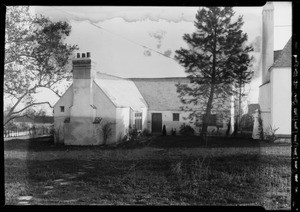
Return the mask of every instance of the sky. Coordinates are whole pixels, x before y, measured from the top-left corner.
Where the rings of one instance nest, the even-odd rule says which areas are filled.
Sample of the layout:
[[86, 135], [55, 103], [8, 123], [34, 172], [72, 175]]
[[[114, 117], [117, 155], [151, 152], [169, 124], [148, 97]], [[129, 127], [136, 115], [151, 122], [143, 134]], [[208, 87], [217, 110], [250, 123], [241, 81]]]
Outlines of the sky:
[[[96, 70], [105, 73], [127, 78], [134, 77], [181, 77], [186, 76], [182, 67], [173, 58], [176, 50], [181, 47], [186, 48], [186, 44], [181, 37], [186, 33], [191, 33], [195, 31], [194, 22], [196, 13], [199, 7], [145, 7], [89, 6], [69, 6], [65, 7], [57, 6], [35, 6], [30, 8], [33, 14], [41, 14], [48, 17], [54, 21], [67, 21], [72, 27], [71, 34], [66, 40], [67, 43], [78, 45], [80, 53], [87, 52], [91, 52], [91, 56]], [[262, 7], [233, 7], [236, 13], [235, 18], [239, 15], [243, 15], [244, 22], [243, 31], [248, 34], [248, 43], [257, 46], [253, 54], [255, 58], [254, 65], [256, 72], [255, 77], [248, 89], [250, 91], [248, 101], [254, 103], [258, 101], [258, 90], [261, 80], [259, 75], [260, 71], [258, 66], [260, 55], [261, 20]], [[274, 2], [274, 50], [282, 49], [291, 36], [291, 2]], [[41, 101], [48, 100], [53, 104], [59, 99], [50, 91], [43, 90], [36, 97]]]

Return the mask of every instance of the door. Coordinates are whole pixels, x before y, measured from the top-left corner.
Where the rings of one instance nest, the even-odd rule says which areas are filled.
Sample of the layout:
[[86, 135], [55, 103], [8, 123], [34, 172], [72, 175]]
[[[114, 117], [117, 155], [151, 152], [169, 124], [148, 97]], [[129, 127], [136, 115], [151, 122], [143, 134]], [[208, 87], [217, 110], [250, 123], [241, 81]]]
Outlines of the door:
[[162, 114], [160, 113], [152, 113], [152, 133], [161, 133], [162, 131]]

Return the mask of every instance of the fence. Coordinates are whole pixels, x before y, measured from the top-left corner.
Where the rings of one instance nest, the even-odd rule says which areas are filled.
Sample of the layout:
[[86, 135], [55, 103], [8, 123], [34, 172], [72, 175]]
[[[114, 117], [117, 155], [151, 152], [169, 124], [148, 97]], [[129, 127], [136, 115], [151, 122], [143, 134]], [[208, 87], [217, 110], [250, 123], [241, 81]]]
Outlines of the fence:
[[15, 137], [26, 136], [31, 135], [29, 136], [42, 135], [51, 135], [53, 132], [53, 127], [45, 127], [41, 126], [43, 127], [35, 127], [24, 130], [24, 129], [15, 128], [4, 130], [4, 138]]

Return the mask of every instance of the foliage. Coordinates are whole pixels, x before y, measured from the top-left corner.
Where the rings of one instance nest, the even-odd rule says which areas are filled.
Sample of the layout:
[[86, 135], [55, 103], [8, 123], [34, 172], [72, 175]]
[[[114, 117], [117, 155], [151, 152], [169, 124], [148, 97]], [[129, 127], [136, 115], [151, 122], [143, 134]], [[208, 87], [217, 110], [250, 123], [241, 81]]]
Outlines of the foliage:
[[206, 134], [209, 120], [212, 109], [220, 111], [224, 109], [225, 102], [229, 100], [229, 96], [238, 92], [237, 87], [249, 82], [253, 74], [253, 70], [247, 69], [251, 61], [249, 54], [253, 49], [245, 44], [248, 38], [247, 34], [242, 32], [243, 19], [240, 15], [234, 23], [231, 19], [234, 15], [234, 10], [230, 7], [203, 7], [197, 12], [194, 24], [196, 28], [195, 32], [191, 34], [184, 34], [183, 39], [187, 42], [189, 49], [182, 48], [176, 51], [176, 58], [181, 65], [185, 68], [185, 72], [188, 74], [189, 84], [177, 84], [177, 91], [181, 100], [186, 105], [181, 109], [191, 112], [189, 118], [192, 119], [204, 111], [194, 110], [200, 106], [205, 106], [205, 115], [201, 131], [201, 134]]
[[172, 127], [171, 132], [172, 137], [173, 136], [176, 136], [176, 127], [174, 130]]
[[13, 130], [17, 129], [17, 126], [14, 122], [10, 121], [9, 123], [4, 126], [4, 130]]
[[102, 125], [103, 144], [105, 145], [106, 144], [108, 139], [112, 134], [112, 132], [111, 123], [108, 123], [108, 122]]
[[254, 123], [254, 119], [252, 115], [248, 114], [244, 114], [241, 119], [240, 126], [243, 130], [245, 130], [252, 131], [253, 129]]
[[265, 139], [264, 134], [265, 134], [264, 132], [263, 125], [263, 121], [261, 117], [261, 111], [259, 107], [258, 112], [258, 133], [260, 140], [264, 140]]
[[230, 117], [227, 125], [226, 136], [229, 136], [231, 125], [231, 119]]
[[130, 125], [128, 132], [128, 137], [126, 137], [130, 140], [136, 140], [137, 136], [138, 138], [138, 134], [139, 134], [137, 129], [136, 128], [132, 128]]
[[268, 141], [272, 143], [274, 143], [275, 140], [277, 140], [276, 131], [280, 128], [275, 128], [275, 126], [273, 127], [270, 125], [264, 133], [264, 138]]
[[49, 102], [37, 102], [33, 96], [41, 89], [44, 88], [49, 89], [59, 96], [60, 96], [56, 86], [61, 82], [70, 80], [71, 76], [70, 68], [67, 68], [69, 64], [69, 59], [74, 51], [77, 49], [77, 45], [68, 45], [63, 41], [70, 34], [71, 26], [66, 22], [54, 22], [43, 16], [35, 16], [30, 14], [29, 7], [21, 6], [8, 6], [7, 10], [5, 26], [5, 52], [4, 85], [4, 94], [9, 98], [13, 100], [14, 104], [6, 114], [4, 124], [8, 123], [12, 119], [19, 116], [27, 109], [35, 105], [46, 104], [52, 107]]
[[150, 137], [151, 135], [150, 131], [149, 130], [145, 128], [145, 129], [142, 130], [141, 135], [141, 136], [146, 137]]
[[101, 117], [95, 117], [95, 120], [94, 118], [93, 124], [97, 124], [101, 123], [102, 119]]
[[64, 120], [64, 123], [70, 123], [70, 117], [66, 117]]
[[163, 136], [166, 136], [167, 134], [166, 130], [166, 126], [164, 125], [163, 124], [163, 128], [162, 132]]
[[181, 135], [189, 136], [194, 135], [194, 130], [190, 125], [182, 124], [179, 131]]

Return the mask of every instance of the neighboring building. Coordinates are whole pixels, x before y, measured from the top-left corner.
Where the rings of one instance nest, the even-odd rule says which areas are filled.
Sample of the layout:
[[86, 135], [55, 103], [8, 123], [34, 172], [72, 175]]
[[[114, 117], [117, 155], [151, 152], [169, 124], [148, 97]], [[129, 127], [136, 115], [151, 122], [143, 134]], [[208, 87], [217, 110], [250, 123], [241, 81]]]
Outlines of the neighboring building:
[[[266, 133], [269, 129], [269, 127], [278, 128], [276, 134], [284, 136], [290, 136], [291, 132], [291, 45], [292, 41], [290, 39], [282, 50], [274, 52], [274, 27], [273, 14], [274, 8], [272, 3], [268, 2], [263, 8], [262, 16], [263, 16], [262, 52], [262, 84], [259, 88], [259, 104], [261, 112], [261, 117], [263, 121], [263, 128]], [[254, 132], [254, 138], [258, 138], [255, 133]], [[255, 132], [258, 130], [254, 128]]]
[[14, 119], [13, 118], [13, 123], [17, 125], [18, 126], [25, 124], [30, 127], [37, 126], [42, 126], [47, 127], [53, 125], [54, 121], [54, 118], [51, 116], [36, 116], [34, 117], [25, 116], [21, 117], [18, 117]]
[[[128, 132], [130, 126], [140, 130], [148, 129], [151, 133], [161, 133], [163, 125], [165, 125], [168, 135], [173, 127], [178, 133], [180, 126], [184, 123], [189, 124], [199, 132], [199, 128], [194, 123], [201, 124], [201, 118], [191, 123], [183, 118], [188, 116], [188, 112], [183, 112], [180, 107], [183, 106], [178, 97], [177, 89], [175, 85], [179, 82], [184, 83], [188, 83], [187, 78], [156, 78], [126, 79], [98, 72], [91, 65], [90, 53], [86, 53], [88, 57], [78, 55], [73, 61], [73, 83], [67, 90], [54, 106], [54, 115], [55, 143], [63, 143], [67, 145], [98, 145], [104, 143], [102, 127], [107, 123], [110, 124], [111, 135], [105, 143], [112, 143], [120, 141]], [[215, 130], [225, 134], [228, 127], [228, 122], [231, 117], [233, 121], [233, 103], [229, 97], [227, 102], [223, 105], [224, 111], [212, 110], [212, 123], [208, 130]], [[204, 110], [198, 106], [197, 110]]]

